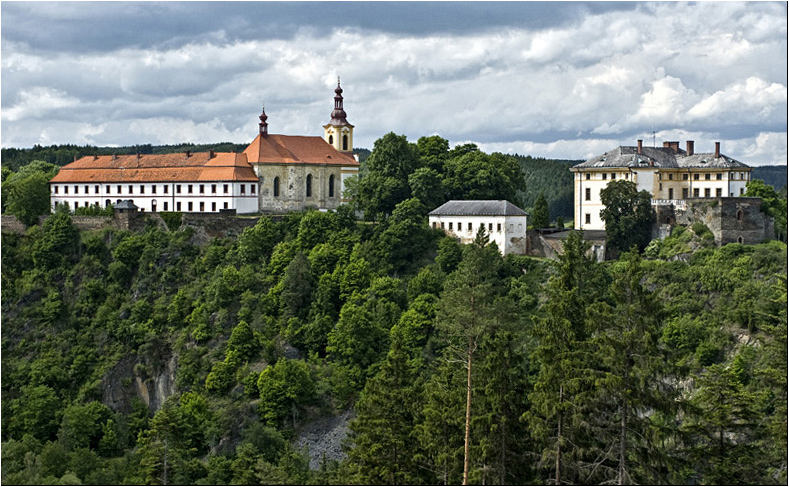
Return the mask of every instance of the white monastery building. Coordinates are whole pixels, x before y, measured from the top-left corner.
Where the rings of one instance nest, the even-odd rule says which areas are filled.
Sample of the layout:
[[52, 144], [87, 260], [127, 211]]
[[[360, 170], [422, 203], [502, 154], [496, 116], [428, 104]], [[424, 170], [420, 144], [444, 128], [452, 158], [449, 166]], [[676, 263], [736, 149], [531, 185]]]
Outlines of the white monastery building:
[[484, 228], [491, 241], [495, 242], [502, 254], [526, 254], [526, 235], [528, 214], [523, 210], [505, 200], [452, 200], [431, 211], [428, 215], [429, 223], [432, 228], [444, 230], [447, 234], [456, 237], [461, 243], [465, 244], [473, 242], [480, 227]]
[[217, 153], [213, 152], [142, 155], [85, 156], [63, 167], [50, 182], [51, 205], [67, 203], [71, 209], [96, 205], [103, 207], [129, 200], [144, 212], [168, 211], [206, 213], [232, 211], [237, 213], [282, 212], [302, 210], [307, 208], [334, 209], [345, 201], [342, 197], [347, 177], [358, 174], [359, 164], [353, 154], [353, 126], [347, 122], [339, 79], [330, 122], [324, 126], [324, 136], [294, 136], [269, 134], [265, 109], [260, 117], [259, 134], [242, 153]]
[[645, 190], [651, 194], [653, 206], [667, 205], [682, 206], [684, 201], [697, 198], [713, 198], [734, 197], [743, 195], [751, 178], [751, 167], [720, 153], [720, 142], [715, 142], [715, 151], [710, 153], [695, 153], [693, 141], [687, 141], [685, 150], [681, 149], [678, 141], [663, 142], [663, 147], [645, 147], [639, 139], [636, 146], [621, 146], [570, 168], [574, 175], [574, 225], [576, 229], [593, 230], [605, 230], [605, 225], [600, 216], [600, 211], [604, 208], [599, 194], [611, 180], [624, 179], [636, 183], [638, 191]]

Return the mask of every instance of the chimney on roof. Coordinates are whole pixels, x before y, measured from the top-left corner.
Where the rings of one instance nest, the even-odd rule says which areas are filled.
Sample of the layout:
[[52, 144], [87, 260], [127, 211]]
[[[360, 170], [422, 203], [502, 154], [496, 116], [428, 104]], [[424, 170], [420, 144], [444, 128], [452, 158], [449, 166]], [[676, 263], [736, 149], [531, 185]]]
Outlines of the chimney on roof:
[[686, 151], [688, 156], [690, 156], [694, 155], [694, 141], [690, 140], [686, 141]]
[[642, 153], [642, 139], [638, 139], [637, 142], [637, 152], [640, 156]]
[[186, 157], [189, 158], [191, 156], [191, 152], [188, 150], [187, 150], [184, 152]]
[[73, 162], [76, 162], [78, 158], [76, 152], [74, 155]]
[[715, 142], [715, 157], [718, 158], [720, 157], [720, 142]]
[[117, 160], [117, 155], [115, 154], [112, 155], [112, 159], [113, 161]]
[[209, 159], [215, 158], [214, 157], [214, 152], [213, 150], [209, 150]]
[[136, 155], [136, 158], [138, 162], [140, 161], [141, 157], [141, 155], [139, 151], [138, 151]]
[[679, 141], [672, 141], [669, 143], [671, 148], [675, 153], [679, 151]]
[[99, 156], [98, 155], [94, 155], [93, 158], [94, 161], [98, 159]]

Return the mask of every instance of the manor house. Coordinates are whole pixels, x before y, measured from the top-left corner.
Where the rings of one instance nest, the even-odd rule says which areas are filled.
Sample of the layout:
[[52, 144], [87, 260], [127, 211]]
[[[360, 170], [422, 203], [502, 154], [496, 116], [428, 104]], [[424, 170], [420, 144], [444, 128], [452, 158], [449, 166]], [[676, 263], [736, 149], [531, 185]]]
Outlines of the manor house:
[[665, 141], [662, 147], [645, 147], [640, 139], [635, 146], [622, 146], [574, 166], [570, 169], [574, 174], [574, 224], [576, 229], [591, 230], [605, 230], [605, 224], [599, 214], [604, 207], [599, 194], [611, 180], [624, 179], [636, 183], [638, 191], [645, 190], [653, 196], [653, 206], [668, 206], [683, 207], [688, 200], [736, 197], [743, 195], [751, 178], [751, 167], [721, 153], [720, 142], [715, 142], [715, 152], [695, 153], [694, 141], [687, 141], [685, 150], [681, 149], [678, 141]]
[[238, 213], [276, 213], [301, 210], [306, 208], [333, 209], [345, 201], [342, 196], [347, 178], [358, 174], [359, 164], [353, 153], [353, 126], [348, 121], [343, 106], [342, 89], [338, 80], [334, 100], [334, 106], [329, 123], [323, 126], [323, 137], [269, 134], [265, 108], [259, 118], [259, 133], [242, 153], [186, 152], [173, 154], [85, 156], [63, 167], [50, 182], [51, 205], [68, 203], [72, 209], [94, 205], [103, 207], [129, 200], [140, 209], [147, 212], [168, 211], [207, 213], [226, 211]]

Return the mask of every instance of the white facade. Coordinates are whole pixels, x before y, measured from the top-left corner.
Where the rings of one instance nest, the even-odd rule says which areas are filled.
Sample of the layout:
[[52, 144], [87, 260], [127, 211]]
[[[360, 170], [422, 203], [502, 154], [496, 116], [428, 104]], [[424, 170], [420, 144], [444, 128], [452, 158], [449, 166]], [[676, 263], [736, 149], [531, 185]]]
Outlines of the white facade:
[[588, 230], [605, 230], [605, 225], [599, 214], [604, 208], [600, 196], [601, 191], [613, 180], [623, 179], [635, 182], [638, 191], [645, 190], [656, 200], [680, 201], [692, 198], [715, 198], [743, 196], [751, 176], [751, 168], [720, 153], [720, 146], [717, 142], [715, 153], [694, 153], [694, 142], [689, 140], [686, 152], [678, 148], [679, 142], [666, 142], [662, 148], [644, 148], [639, 140], [637, 147], [621, 147], [571, 168], [574, 174], [574, 228]]
[[109, 203], [116, 204], [123, 200], [131, 200], [141, 211], [148, 212], [170, 211], [191, 212], [217, 212], [221, 210], [234, 209], [238, 213], [256, 213], [258, 209], [257, 193], [259, 184], [252, 182], [200, 181], [199, 182], [119, 183], [50, 183], [52, 209], [58, 204], [68, 203], [71, 209], [97, 205], [103, 208]]
[[451, 201], [430, 212], [428, 218], [429, 224], [432, 228], [439, 229], [456, 238], [464, 245], [473, 242], [480, 227], [484, 228], [491, 242], [495, 242], [500, 251], [503, 255], [512, 254], [526, 254], [527, 213], [506, 201]]

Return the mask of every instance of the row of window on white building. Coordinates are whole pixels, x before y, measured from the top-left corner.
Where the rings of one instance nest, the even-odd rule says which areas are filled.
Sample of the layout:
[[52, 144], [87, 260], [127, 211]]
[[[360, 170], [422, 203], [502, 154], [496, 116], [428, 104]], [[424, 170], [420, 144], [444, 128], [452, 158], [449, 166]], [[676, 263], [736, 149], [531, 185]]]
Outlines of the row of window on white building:
[[[443, 230], [456, 231], [463, 231], [463, 223], [458, 221], [456, 227], [452, 224], [455, 222], [437, 222], [433, 221], [432, 224], [432, 228], [436, 229], [439, 228]], [[468, 222], [466, 231], [470, 232], [474, 231], [473, 222]], [[487, 229], [489, 233], [493, 232], [494, 224], [489, 222], [487, 225]], [[502, 223], [496, 223], [496, 232], [502, 232]], [[453, 229], [453, 225], [454, 226], [456, 230]], [[484, 222], [482, 225], [485, 226]], [[518, 226], [521, 227], [520, 223]]]
[[[175, 194], [183, 194], [183, 186], [186, 186], [186, 194], [195, 194], [195, 186], [197, 187], [197, 194], [207, 194], [206, 191], [208, 185], [202, 184], [197, 185], [191, 184], [184, 185], [180, 184], [175, 184]], [[138, 185], [129, 184], [128, 187], [127, 195], [135, 194], [135, 185], [137, 188], [137, 194], [141, 195], [146, 194], [146, 187], [150, 188], [150, 194], [158, 194], [158, 185], [146, 185], [142, 184]], [[61, 186], [63, 190], [63, 194], [69, 194], [70, 185], [57, 185], [53, 185], [54, 194], [60, 194], [60, 190]], [[210, 194], [217, 194], [218, 184], [210, 184]], [[222, 194], [229, 194], [230, 189], [228, 184], [222, 184]], [[252, 195], [256, 194], [256, 184], [249, 184], [249, 191]], [[162, 185], [162, 194], [169, 194], [170, 185]], [[240, 184], [240, 194], [245, 195], [247, 188], [247, 184]], [[105, 185], [105, 195], [112, 194], [112, 185]], [[116, 194], [120, 195], [123, 194], [123, 185], [116, 185]], [[73, 190], [73, 194], [80, 194], [80, 185], [72, 185]], [[84, 194], [90, 194], [90, 185], [83, 185]], [[100, 185], [93, 185], [94, 190], [93, 194], [100, 194]]]
[[[743, 172], [735, 173], [737, 172], [732, 172], [728, 178], [732, 180], [749, 180], [749, 173]], [[607, 180], [609, 175], [611, 180], [617, 179], [617, 172], [604, 173], [594, 173], [597, 174], [601, 174], [600, 179]], [[704, 173], [704, 180], [712, 180], [712, 173]], [[723, 173], [715, 173], [715, 180], [723, 180]], [[592, 173], [586, 171], [585, 176], [586, 180], [592, 180]], [[682, 180], [689, 180], [689, 173], [682, 173]], [[693, 180], [700, 180], [700, 173], [693, 173]], [[668, 180], [674, 180], [674, 173], [668, 173]], [[625, 172], [620, 174], [626, 179], [629, 179], [629, 173]], [[662, 180], [663, 173], [661, 171], [658, 175], [658, 179]], [[736, 177], [739, 173], [739, 178]]]
[[[183, 186], [186, 186], [186, 194], [195, 194], [195, 189], [197, 189], [197, 194], [217, 194], [218, 184], [210, 184], [210, 193], [206, 192], [209, 185], [203, 184], [175, 184], [175, 194], [183, 194]], [[128, 184], [128, 190], [126, 195], [139, 194], [141, 195], [146, 194], [146, 187], [150, 188], [150, 194], [158, 194], [158, 185]], [[329, 197], [335, 197], [335, 176], [330, 174], [328, 188]], [[280, 197], [280, 181], [279, 177], [275, 177], [273, 181], [273, 193], [274, 197]], [[312, 175], [308, 175], [306, 179], [306, 197], [312, 197]], [[69, 185], [57, 185], [53, 185], [53, 190], [54, 194], [60, 194], [61, 186], [63, 190], [63, 194], [69, 194]], [[256, 195], [256, 184], [253, 183], [249, 185], [249, 194]], [[222, 194], [229, 194], [230, 189], [228, 184], [222, 184]], [[240, 194], [246, 196], [247, 184], [240, 184]], [[169, 194], [170, 184], [162, 185], [162, 194]], [[123, 184], [116, 185], [116, 194], [119, 195], [123, 194]], [[106, 185], [104, 194], [108, 195], [112, 194], [112, 185]], [[80, 185], [72, 185], [73, 190], [73, 194], [80, 194]], [[90, 194], [90, 185], [83, 185], [84, 194]], [[100, 185], [94, 185], [94, 194], [100, 194]], [[137, 188], [137, 193], [135, 193], [135, 185]]]

